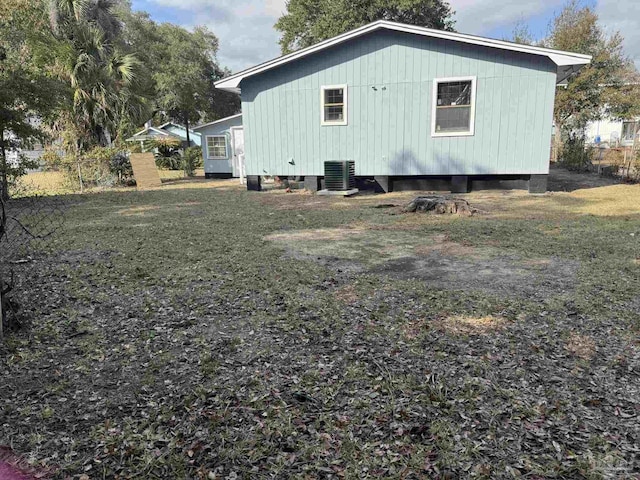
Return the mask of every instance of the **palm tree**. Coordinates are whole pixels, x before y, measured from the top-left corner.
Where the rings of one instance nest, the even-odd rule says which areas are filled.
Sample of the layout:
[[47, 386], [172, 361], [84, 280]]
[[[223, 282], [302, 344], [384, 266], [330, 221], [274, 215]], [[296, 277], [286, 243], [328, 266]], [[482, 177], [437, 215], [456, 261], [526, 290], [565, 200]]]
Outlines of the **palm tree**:
[[145, 96], [137, 93], [136, 76], [141, 64], [135, 56], [124, 51], [124, 45], [118, 42], [118, 35], [121, 30], [121, 23], [114, 12], [116, 2], [112, 0], [50, 0], [49, 9], [52, 29], [57, 37], [63, 40], [64, 48], [60, 56], [60, 74], [70, 84], [73, 115], [63, 117], [63, 121], [73, 123], [73, 130], [77, 137], [74, 153], [79, 153], [91, 145], [110, 145], [112, 134], [119, 130], [119, 122], [133, 118], [134, 123], [140, 123], [148, 113], [148, 102]]

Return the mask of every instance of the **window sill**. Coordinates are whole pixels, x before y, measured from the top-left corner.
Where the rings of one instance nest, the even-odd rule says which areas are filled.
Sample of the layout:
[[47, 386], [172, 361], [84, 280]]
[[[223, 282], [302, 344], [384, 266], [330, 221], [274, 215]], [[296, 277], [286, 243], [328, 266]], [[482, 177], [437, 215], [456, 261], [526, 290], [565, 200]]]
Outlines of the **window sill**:
[[346, 126], [349, 124], [346, 122], [321, 122], [321, 126]]
[[434, 137], [451, 137], [470, 136], [474, 136], [474, 132], [470, 131], [472, 132], [441, 132], [443, 133], [432, 132], [431, 136]]

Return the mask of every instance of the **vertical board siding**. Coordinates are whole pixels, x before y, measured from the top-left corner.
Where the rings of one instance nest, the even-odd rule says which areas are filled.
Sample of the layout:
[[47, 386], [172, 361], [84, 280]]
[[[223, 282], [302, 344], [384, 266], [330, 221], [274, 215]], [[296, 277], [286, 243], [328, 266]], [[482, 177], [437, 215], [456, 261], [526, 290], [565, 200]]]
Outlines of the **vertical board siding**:
[[[231, 144], [231, 128], [243, 126], [243, 117], [246, 121], [247, 114], [229, 120], [200, 128], [197, 129], [201, 139], [205, 173], [232, 173], [232, 168], [231, 159], [232, 155]], [[227, 150], [227, 158], [223, 159], [209, 160], [207, 136], [222, 135], [226, 136]], [[248, 142], [251, 137], [247, 137], [245, 127], [245, 151]]]
[[[244, 80], [241, 84], [245, 131], [247, 175], [323, 175], [325, 160], [354, 160], [358, 175], [547, 174], [556, 75], [554, 63], [542, 57], [396, 32], [385, 32], [371, 34]], [[475, 135], [460, 137], [431, 137], [433, 80], [438, 77], [476, 76]], [[348, 126], [321, 126], [320, 86], [347, 84]]]

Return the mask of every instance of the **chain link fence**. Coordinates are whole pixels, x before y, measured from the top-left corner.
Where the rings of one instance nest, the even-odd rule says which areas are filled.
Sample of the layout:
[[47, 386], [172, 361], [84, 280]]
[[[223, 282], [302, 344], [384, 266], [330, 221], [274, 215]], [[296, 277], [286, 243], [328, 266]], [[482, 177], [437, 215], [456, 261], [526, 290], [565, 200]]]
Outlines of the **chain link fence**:
[[17, 283], [17, 276], [26, 268], [37, 268], [31, 264], [36, 253], [45, 249], [62, 230], [64, 225], [64, 219], [65, 201], [60, 197], [49, 197], [31, 196], [0, 201], [0, 288], [2, 313], [0, 325], [0, 339], [8, 328], [12, 328], [17, 322], [17, 315], [16, 306], [12, 299]]

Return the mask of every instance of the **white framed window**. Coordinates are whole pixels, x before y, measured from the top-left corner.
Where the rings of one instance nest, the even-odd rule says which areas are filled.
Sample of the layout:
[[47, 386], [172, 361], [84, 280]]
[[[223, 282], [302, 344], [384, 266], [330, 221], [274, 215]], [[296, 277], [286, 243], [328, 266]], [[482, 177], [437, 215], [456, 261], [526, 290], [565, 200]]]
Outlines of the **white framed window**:
[[207, 143], [207, 147], [208, 159], [227, 159], [228, 157], [226, 135], [217, 135], [213, 136], [206, 136]]
[[439, 78], [434, 79], [433, 92], [432, 121], [432, 137], [447, 136], [469, 136], [474, 135], [475, 119], [476, 85], [476, 76], [463, 77]]
[[332, 85], [321, 87], [321, 125], [347, 125], [348, 121], [348, 93], [347, 85]]

